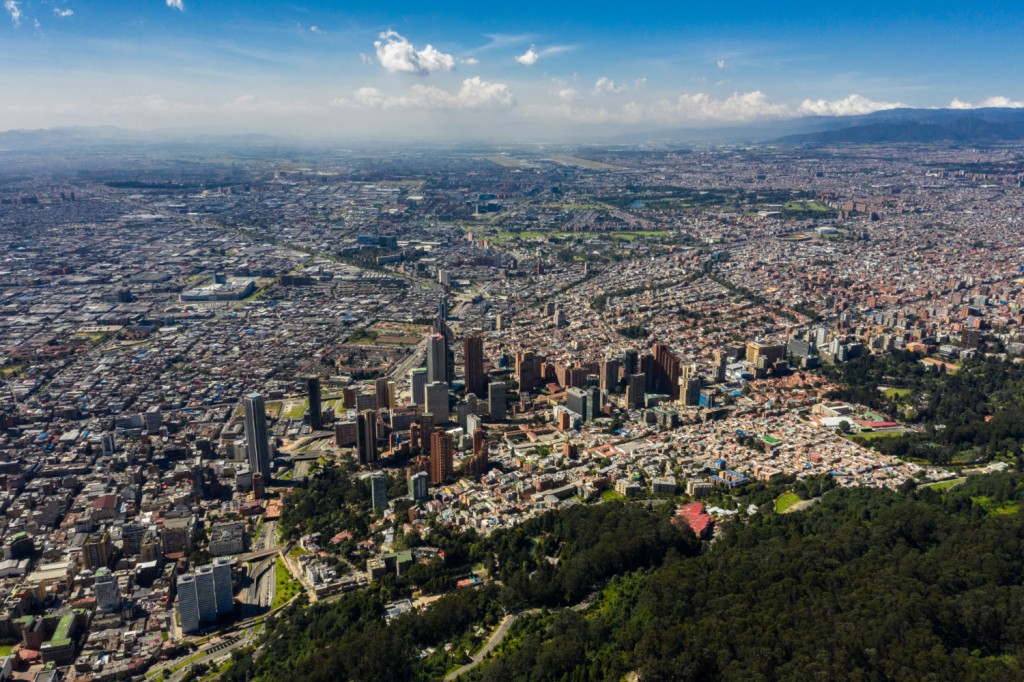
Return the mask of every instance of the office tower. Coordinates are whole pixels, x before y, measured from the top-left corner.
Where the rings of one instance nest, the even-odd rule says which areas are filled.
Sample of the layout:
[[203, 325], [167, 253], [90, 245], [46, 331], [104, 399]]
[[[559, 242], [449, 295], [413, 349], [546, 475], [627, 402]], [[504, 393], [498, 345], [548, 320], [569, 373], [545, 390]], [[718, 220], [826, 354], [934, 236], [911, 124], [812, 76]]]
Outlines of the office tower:
[[117, 449], [115, 434], [112, 432], [104, 434], [101, 439], [102, 451], [104, 455], [111, 455], [115, 453]]
[[183, 632], [188, 633], [198, 631], [200, 624], [200, 618], [199, 603], [195, 576], [191, 574], [183, 574], [178, 577], [177, 583], [178, 601], [178, 612], [180, 625]]
[[344, 388], [343, 389], [343, 401], [342, 406], [346, 409], [355, 409], [357, 401], [357, 389], [353, 386], [349, 386]]
[[629, 376], [639, 372], [639, 352], [634, 349], [629, 349], [624, 352], [622, 365], [625, 376]]
[[384, 472], [378, 471], [372, 474], [370, 479], [372, 506], [373, 510], [383, 512], [387, 507], [387, 480]]
[[213, 560], [212, 567], [216, 599], [216, 610], [218, 615], [230, 614], [234, 611], [232, 579], [232, 561], [227, 557], [218, 557]]
[[483, 368], [484, 357], [482, 336], [473, 335], [463, 339], [465, 386], [466, 393], [472, 393], [479, 396], [483, 395], [487, 382], [487, 378]]
[[469, 407], [467, 402], [463, 401], [456, 404], [456, 422], [465, 432], [467, 425], [467, 418], [469, 414]]
[[478, 455], [486, 450], [486, 441], [484, 431], [481, 429], [477, 429], [471, 433], [473, 441], [472, 451], [474, 455]]
[[761, 366], [768, 367], [785, 357], [785, 346], [782, 344], [767, 344], [754, 341], [746, 343], [746, 360], [756, 368]]
[[392, 409], [389, 392], [388, 381], [386, 377], [382, 377], [375, 380], [375, 406], [378, 411]]
[[587, 397], [587, 393], [583, 388], [572, 387], [567, 390], [567, 400], [566, 407], [572, 412], [583, 418], [586, 412]]
[[429, 482], [429, 473], [420, 471], [413, 474], [408, 478], [409, 495], [413, 500], [418, 502], [426, 499]]
[[146, 431], [149, 434], [157, 434], [162, 424], [162, 415], [159, 406], [151, 406], [144, 414]]
[[619, 377], [619, 372], [622, 365], [620, 361], [611, 359], [605, 359], [600, 366], [600, 380], [599, 384], [602, 390], [610, 393], [614, 390], [618, 383]]
[[141, 542], [147, 531], [146, 526], [140, 523], [129, 522], [124, 525], [121, 532], [122, 542], [122, 548], [125, 555], [130, 556], [137, 556], [141, 551]]
[[726, 379], [726, 374], [728, 359], [725, 351], [721, 349], [716, 349], [714, 352], [714, 363], [713, 378], [716, 383], [723, 383]]
[[387, 381], [387, 397], [389, 410], [395, 411], [394, 410], [398, 409], [398, 404], [396, 400], [396, 383], [393, 381]]
[[428, 337], [427, 352], [427, 356], [426, 379], [427, 383], [439, 382], [443, 382], [447, 381], [447, 352], [445, 339], [440, 333], [433, 333]]
[[476, 414], [471, 414], [467, 416], [465, 432], [472, 433], [482, 428], [482, 420], [480, 416]]
[[490, 418], [493, 420], [501, 420], [505, 419], [507, 410], [506, 397], [506, 387], [504, 382], [491, 382], [488, 386], [488, 405]]
[[217, 619], [217, 609], [216, 590], [213, 569], [212, 565], [204, 565], [196, 568], [194, 574], [200, 622], [211, 622]]
[[[469, 392], [465, 399], [467, 406], [468, 414], [479, 414], [479, 404], [478, 395]], [[482, 393], [479, 397], [483, 397]]]
[[684, 406], [698, 406], [700, 402], [702, 383], [699, 376], [692, 375], [686, 379], [684, 384], [681, 384], [682, 391], [681, 400]]
[[601, 409], [603, 405], [603, 399], [602, 390], [596, 386], [591, 386], [586, 389], [587, 395], [586, 411], [584, 417], [586, 421], [594, 421], [602, 416]]
[[255, 499], [263, 499], [266, 495], [266, 482], [262, 474], [256, 472], [252, 474], [252, 491]]
[[438, 302], [438, 319], [442, 322], [446, 322], [448, 319], [448, 306], [447, 299], [446, 295], [442, 294]]
[[265, 404], [263, 396], [257, 393], [253, 393], [243, 397], [243, 402], [245, 414], [244, 421], [244, 430], [247, 446], [248, 463], [251, 471], [262, 475], [265, 482], [270, 480], [270, 468], [271, 464], [270, 447], [266, 422]]
[[410, 373], [410, 384], [412, 396], [412, 403], [415, 405], [421, 405], [425, 404], [425, 387], [427, 383], [427, 370], [423, 368], [413, 369]]
[[108, 612], [116, 610], [121, 606], [121, 594], [116, 580], [107, 568], [102, 568], [96, 571], [94, 589], [96, 597], [97, 609], [102, 612]]
[[449, 420], [448, 384], [442, 381], [427, 383], [426, 390], [426, 411], [433, 415], [436, 424], [446, 424]]
[[540, 381], [540, 364], [539, 360], [532, 351], [517, 353], [516, 360], [515, 371], [520, 393], [526, 393], [535, 389], [538, 385]]
[[433, 485], [439, 485], [450, 479], [453, 469], [454, 446], [452, 435], [448, 432], [438, 429], [432, 432], [430, 441], [431, 445], [430, 452], [430, 480]]
[[319, 377], [308, 377], [306, 382], [309, 404], [309, 408], [310, 426], [311, 430], [322, 430], [323, 426], [322, 409], [320, 383]]
[[359, 464], [366, 465], [377, 461], [378, 457], [377, 446], [377, 413], [372, 410], [366, 410], [357, 414], [357, 441], [356, 445]]
[[629, 374], [626, 395], [626, 399], [627, 409], [637, 409], [642, 406], [646, 389], [647, 379], [646, 375], [642, 373]]
[[425, 412], [420, 415], [419, 421], [420, 431], [420, 436], [424, 449], [428, 449], [429, 447], [431, 435], [433, 433], [436, 423], [433, 414]]

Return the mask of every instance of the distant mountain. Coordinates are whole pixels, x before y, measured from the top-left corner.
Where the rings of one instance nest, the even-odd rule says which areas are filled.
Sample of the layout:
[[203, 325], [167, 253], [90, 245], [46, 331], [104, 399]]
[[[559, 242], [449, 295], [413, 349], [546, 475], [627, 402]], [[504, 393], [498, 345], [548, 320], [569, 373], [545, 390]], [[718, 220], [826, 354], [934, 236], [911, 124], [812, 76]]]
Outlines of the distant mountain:
[[907, 143], [945, 143], [983, 144], [1024, 140], [1024, 110], [994, 108], [967, 110], [941, 109], [933, 110], [897, 109], [844, 119], [844, 127], [786, 135], [775, 140], [777, 144], [792, 145]]

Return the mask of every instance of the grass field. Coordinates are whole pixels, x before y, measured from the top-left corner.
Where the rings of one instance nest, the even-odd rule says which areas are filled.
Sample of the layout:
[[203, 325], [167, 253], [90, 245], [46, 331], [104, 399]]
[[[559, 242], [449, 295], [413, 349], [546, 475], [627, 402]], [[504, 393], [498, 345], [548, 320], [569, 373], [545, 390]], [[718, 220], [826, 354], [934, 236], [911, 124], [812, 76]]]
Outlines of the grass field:
[[774, 504], [776, 513], [782, 513], [786, 511], [795, 504], [801, 501], [800, 497], [794, 493], [788, 492], [776, 499]]
[[940, 491], [948, 490], [948, 489], [960, 484], [967, 480], [965, 476], [962, 478], [952, 479], [935, 483], [927, 484], [921, 487], [925, 487]]
[[804, 211], [827, 212], [833, 210], [826, 206], [821, 204], [813, 200], [808, 201], [792, 201], [784, 204], [784, 209], [787, 211]]
[[302, 419], [308, 407], [308, 399], [300, 401], [297, 400], [289, 403], [288, 409], [284, 416], [288, 419]]
[[275, 593], [271, 609], [276, 609], [286, 603], [302, 589], [301, 583], [294, 579], [285, 564], [283, 559], [278, 555], [275, 566]]
[[618, 493], [613, 490], [607, 490], [602, 493], [602, 500], [607, 502], [608, 501], [613, 501], [622, 500], [626, 499], [622, 495]]
[[891, 400], [897, 398], [908, 397], [913, 393], [912, 389], [904, 388], [886, 388], [882, 393], [886, 398]]
[[656, 237], [663, 237], [668, 235], [668, 231], [631, 231], [627, 232], [618, 232], [612, 233], [612, 238], [615, 239], [627, 241], [633, 241], [639, 238]]
[[878, 440], [878, 439], [903, 435], [906, 432], [898, 430], [894, 430], [890, 431], [873, 431], [857, 433], [850, 436], [851, 440], [858, 441], [865, 441]]
[[566, 155], [560, 155], [556, 156], [552, 156], [551, 160], [564, 165], [577, 166], [591, 170], [624, 170], [622, 167], [574, 156]]

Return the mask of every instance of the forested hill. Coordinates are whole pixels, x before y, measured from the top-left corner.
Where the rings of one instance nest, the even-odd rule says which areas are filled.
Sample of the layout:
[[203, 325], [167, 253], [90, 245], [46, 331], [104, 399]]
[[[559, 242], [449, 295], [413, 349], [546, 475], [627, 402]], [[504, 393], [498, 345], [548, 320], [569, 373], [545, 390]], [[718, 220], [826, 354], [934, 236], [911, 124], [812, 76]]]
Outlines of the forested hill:
[[[370, 591], [349, 595], [335, 603], [293, 610], [269, 627], [267, 649], [253, 660], [242, 656], [224, 676], [225, 680], [439, 679], [448, 669], [429, 668], [429, 652], [450, 642], [463, 643], [465, 632], [492, 631], [504, 612], [543, 607], [520, 618], [489, 660], [463, 677], [474, 680], [620, 680], [634, 672], [643, 680], [1024, 680], [1024, 514], [1024, 476], [1012, 472], [975, 477], [947, 490], [922, 488], [899, 492], [863, 489], [832, 490], [808, 510], [777, 516], [769, 503], [743, 523], [729, 522], [712, 547], [698, 554], [688, 532], [672, 533], [664, 510], [648, 511], [634, 504], [609, 504], [554, 513], [473, 544], [472, 552], [494, 567], [504, 583], [452, 594], [425, 610], [385, 625], [381, 616], [382, 594]], [[568, 610], [591, 585], [605, 586], [587, 609]], [[557, 552], [561, 558], [555, 564], [544, 558]]]

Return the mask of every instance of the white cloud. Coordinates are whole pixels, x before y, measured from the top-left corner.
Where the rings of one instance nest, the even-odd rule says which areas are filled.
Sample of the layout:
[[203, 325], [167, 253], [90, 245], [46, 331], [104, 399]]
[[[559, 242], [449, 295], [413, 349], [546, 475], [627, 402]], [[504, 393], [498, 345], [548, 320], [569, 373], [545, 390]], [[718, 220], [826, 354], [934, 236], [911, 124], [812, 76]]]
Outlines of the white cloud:
[[10, 15], [13, 24], [17, 27], [21, 25], [22, 13], [20, 7], [20, 3], [16, 0], [5, 0], [4, 7]]
[[822, 99], [814, 100], [807, 99], [802, 102], [796, 113], [807, 115], [836, 116], [844, 116], [868, 114], [877, 111], [896, 108], [903, 106], [899, 103], [879, 102], [873, 101], [857, 94], [851, 94], [845, 98], [834, 100], [826, 100]]
[[184, 8], [183, 0], [166, 0], [166, 6], [170, 8], [176, 9], [183, 12]]
[[592, 94], [596, 95], [601, 94], [621, 94], [629, 91], [629, 86], [622, 84], [617, 84], [612, 80], [603, 76], [598, 78], [593, 89]]
[[507, 85], [500, 83], [489, 83], [477, 77], [464, 79], [458, 92], [451, 93], [435, 86], [415, 84], [403, 95], [388, 95], [374, 87], [363, 87], [354, 91], [351, 101], [345, 98], [334, 99], [331, 104], [336, 107], [347, 107], [352, 106], [364, 108], [393, 109], [449, 110], [454, 109], [507, 109], [515, 106], [515, 100], [511, 91]]
[[564, 102], [571, 103], [579, 101], [580, 97], [579, 92], [572, 88], [565, 88], [560, 90], [556, 94], [557, 97]]
[[63, 9], [59, 8], [54, 8], [53, 11], [55, 16], [62, 18], [72, 17], [74, 13], [72, 9], [68, 8]]
[[421, 50], [416, 50], [408, 40], [396, 32], [390, 30], [379, 34], [380, 40], [374, 42], [377, 58], [381, 65], [388, 71], [392, 73], [405, 73], [419, 75], [427, 75], [434, 72], [454, 70], [455, 60], [451, 55], [440, 52], [429, 44]]
[[317, 33], [322, 33], [322, 31], [317, 25], [313, 25], [309, 27], [310, 32]]
[[459, 63], [470, 66], [474, 66], [479, 64], [479, 59], [472, 57], [467, 58], [459, 59]]
[[719, 69], [725, 69], [727, 65], [726, 60], [722, 58], [716, 60], [716, 64]]
[[540, 55], [532, 44], [529, 49], [523, 54], [515, 57], [515, 61], [526, 66], [532, 66], [540, 59]]
[[972, 103], [960, 100], [959, 98], [954, 98], [948, 107], [954, 109], [998, 108], [1024, 108], [1024, 101], [1015, 101], [1003, 96], [992, 96], [978, 103]]

